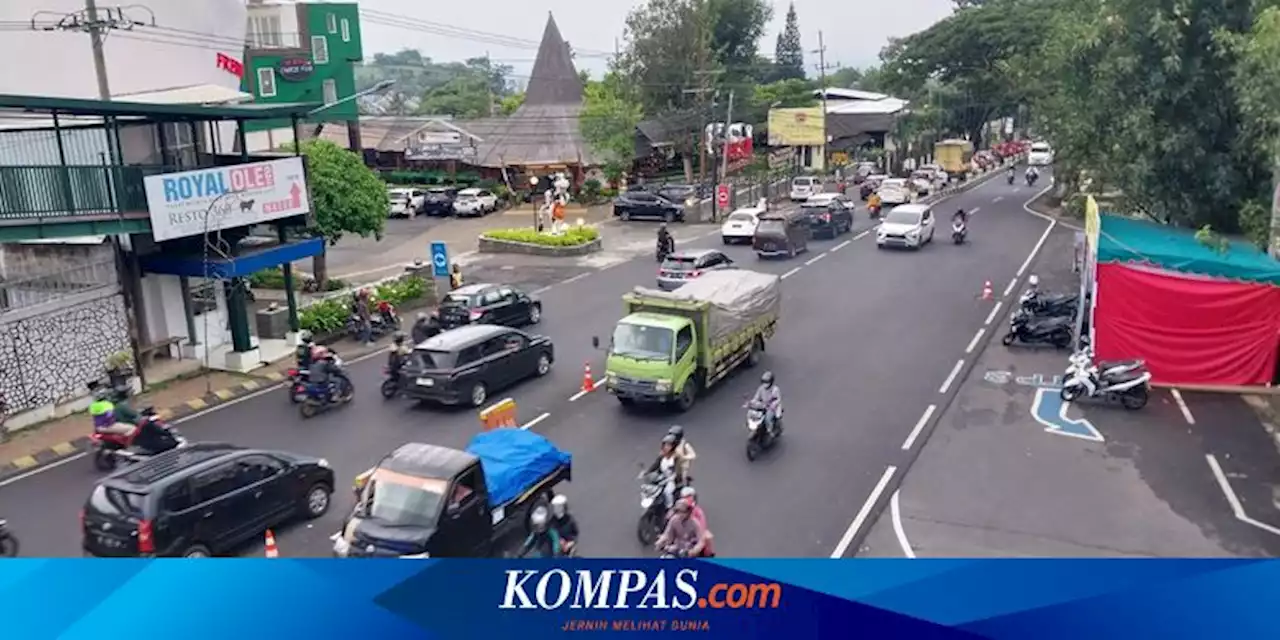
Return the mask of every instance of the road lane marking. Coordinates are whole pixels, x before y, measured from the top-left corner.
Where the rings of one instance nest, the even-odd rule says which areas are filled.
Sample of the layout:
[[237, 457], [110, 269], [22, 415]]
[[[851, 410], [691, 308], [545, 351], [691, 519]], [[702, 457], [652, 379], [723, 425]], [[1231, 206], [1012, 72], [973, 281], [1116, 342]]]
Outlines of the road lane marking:
[[808, 260], [804, 264], [804, 266], [809, 266], [817, 262], [826, 257], [827, 253], [823, 253]]
[[785, 273], [780, 278], [785, 279], [795, 274], [800, 271], [803, 267], [796, 267]]
[[586, 272], [569, 278], [557, 284], [566, 285], [583, 279], [591, 275], [591, 272]]
[[981, 209], [981, 207], [973, 207], [969, 212], [970, 215], [979, 213]]
[[1265, 523], [1256, 520], [1247, 515], [1239, 498], [1234, 491], [1216, 458], [1213, 454], [1206, 454], [1206, 459], [1216, 480], [1230, 505], [1234, 515], [1240, 521], [1276, 535], [1280, 536], [1280, 529]]
[[936, 410], [937, 406], [931, 404], [926, 409], [900, 448], [904, 451], [908, 451], [911, 449], [922, 430]]
[[945, 394], [955, 380], [964, 364], [964, 360], [962, 359], [957, 361], [957, 362], [939, 389], [939, 394]]
[[1018, 282], [1018, 278], [1014, 276], [1006, 287], [1001, 297], [1008, 297], [1012, 293]]
[[1196, 424], [1195, 419], [1179, 390], [1173, 387], [1170, 392], [1188, 424], [1192, 425]]
[[835, 246], [829, 252], [834, 252], [839, 250], [850, 244], [854, 240], [850, 239], [851, 240], [846, 240]]
[[894, 532], [900, 547], [905, 557], [915, 560], [916, 556], [905, 533], [901, 517], [899, 503], [900, 490], [893, 493], [890, 503], [891, 518]]
[[520, 429], [524, 430], [528, 430], [542, 421], [550, 417], [550, 412], [544, 412], [527, 423], [521, 426]]
[[1020, 278], [1034, 259], [1052, 231], [1056, 227], [1057, 223], [1056, 219], [1051, 219], [1045, 229], [1041, 236], [1016, 273], [1014, 277]]
[[555, 285], [548, 285], [550, 286], [545, 286], [538, 289], [533, 290], [531, 293], [534, 295], [540, 295], [551, 289]]
[[985, 328], [979, 328], [978, 330], [965, 349], [965, 353], [968, 354], [972, 353], [972, 352], [977, 345], [980, 340], [985, 333]]
[[831, 559], [838, 559], [843, 557], [854, 539], [869, 516], [871, 511], [897, 470], [895, 466], [890, 465], [886, 469], [855, 517], [830, 556]]
[[570, 402], [576, 401], [580, 399], [593, 391], [598, 390], [604, 385], [601, 383], [597, 383], [589, 390], [583, 389], [573, 395], [569, 399]]
[[998, 300], [987, 317], [984, 322], [984, 325], [989, 325], [993, 322], [996, 317], [1002, 306], [1003, 302]]
[[992, 199], [993, 203], [999, 202], [1003, 200], [1003, 196], [997, 196]]
[[863, 231], [852, 238], [852, 240], [859, 240], [864, 237], [870, 234], [872, 229], [868, 229]]

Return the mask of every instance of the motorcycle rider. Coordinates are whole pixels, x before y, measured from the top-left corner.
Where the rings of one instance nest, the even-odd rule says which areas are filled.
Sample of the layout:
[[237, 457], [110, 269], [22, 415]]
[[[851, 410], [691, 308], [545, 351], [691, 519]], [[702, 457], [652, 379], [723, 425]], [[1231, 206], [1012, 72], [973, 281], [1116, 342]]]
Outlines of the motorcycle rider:
[[1025, 174], [1025, 178], [1028, 183], [1034, 183], [1037, 178], [1038, 178], [1039, 174], [1038, 170], [1034, 167], [1028, 167], [1028, 168]]
[[92, 418], [95, 432], [114, 435], [127, 436], [134, 432], [139, 416], [123, 402], [118, 406], [111, 400], [112, 390], [107, 387], [100, 387], [94, 390], [94, 401], [89, 408], [89, 412]]
[[551, 512], [550, 527], [559, 535], [562, 552], [567, 556], [571, 553], [580, 532], [575, 518], [567, 510], [567, 498], [561, 494], [556, 494], [551, 501]]
[[662, 476], [664, 503], [669, 510], [673, 505], [679, 476], [680, 459], [676, 451], [677, 445], [677, 440], [675, 436], [668, 434], [661, 439], [660, 453], [652, 465], [648, 468], [647, 473], [657, 472]]
[[431, 323], [430, 316], [424, 312], [419, 312], [415, 322], [411, 329], [413, 340], [415, 344], [425, 341], [435, 333]]
[[300, 371], [307, 371], [312, 363], [314, 345], [312, 333], [304, 330], [299, 335], [299, 344], [296, 349], [295, 354], [296, 368]]
[[549, 515], [545, 507], [538, 506], [530, 514], [529, 523], [531, 531], [524, 543], [519, 553], [519, 557], [525, 557], [532, 553], [536, 557], [548, 558], [560, 556], [561, 540], [554, 528], [549, 527]]
[[692, 504], [685, 500], [680, 500], [673, 507], [675, 513], [668, 521], [665, 529], [654, 545], [658, 550], [682, 557], [697, 557], [703, 553], [707, 540], [706, 532], [703, 526], [697, 520], [692, 517]]
[[392, 347], [388, 354], [388, 371], [393, 379], [398, 379], [400, 372], [407, 360], [413, 349], [412, 345], [407, 345], [406, 340], [407, 336], [401, 331], [397, 331], [394, 335]]
[[678, 480], [681, 486], [688, 486], [692, 480], [690, 473], [692, 464], [696, 457], [696, 452], [690, 443], [685, 439], [683, 426], [674, 425], [669, 428], [667, 435], [675, 438], [675, 449], [678, 460]]
[[869, 211], [873, 217], [878, 217], [882, 206], [881, 199], [878, 193], [872, 193], [867, 200], [867, 206]]
[[953, 214], [952, 221], [953, 225], [957, 222], [961, 223], [962, 225], [967, 224], [967, 214], [964, 209], [960, 208]]
[[666, 223], [662, 223], [657, 233], [657, 252], [660, 258], [664, 259], [675, 251], [675, 244], [674, 239], [667, 227]]
[[332, 403], [336, 394], [336, 377], [343, 375], [334, 361], [332, 351], [320, 345], [313, 353], [313, 362], [309, 372], [308, 381], [310, 385], [316, 385], [325, 390], [325, 400]]
[[782, 412], [782, 396], [774, 375], [772, 371], [766, 371], [761, 378], [761, 383], [751, 401], [764, 405], [766, 409], [764, 423], [770, 434], [776, 435], [776, 423]]
[[696, 491], [692, 486], [681, 489], [680, 494], [680, 500], [690, 503], [691, 509], [691, 517], [696, 520], [703, 527], [705, 544], [702, 555], [704, 557], [714, 557], [713, 542], [713, 535], [708, 526], [704, 510], [701, 507], [697, 502]]
[[1011, 165], [1008, 169], [1007, 175], [1007, 179], [1009, 184], [1013, 184], [1016, 178], [1016, 174], [1015, 167]]

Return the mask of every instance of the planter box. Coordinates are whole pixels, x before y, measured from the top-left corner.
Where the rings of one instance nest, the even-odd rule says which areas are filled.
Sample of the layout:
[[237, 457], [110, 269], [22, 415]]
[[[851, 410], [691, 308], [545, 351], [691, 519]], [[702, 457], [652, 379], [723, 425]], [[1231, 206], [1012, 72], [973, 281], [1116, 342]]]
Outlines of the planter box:
[[481, 236], [478, 241], [478, 250], [482, 253], [511, 253], [549, 257], [573, 257], [586, 255], [600, 251], [602, 247], [601, 239], [597, 238], [584, 244], [572, 246], [550, 246], [488, 238]]

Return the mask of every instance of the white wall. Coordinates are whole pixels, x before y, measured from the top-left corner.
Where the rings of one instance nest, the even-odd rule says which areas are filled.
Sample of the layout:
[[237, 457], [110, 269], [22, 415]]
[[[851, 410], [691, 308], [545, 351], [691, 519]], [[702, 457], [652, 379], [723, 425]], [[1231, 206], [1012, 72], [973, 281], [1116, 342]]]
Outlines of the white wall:
[[[242, 62], [247, 12], [243, 0], [149, 0], [144, 4], [151, 12], [138, 8], [126, 11], [132, 19], [149, 21], [153, 12], [157, 27], [136, 27], [131, 31], [115, 31], [106, 39], [105, 48], [111, 92], [116, 95], [204, 84], [237, 89], [241, 79], [215, 66], [218, 52]], [[12, 31], [0, 36], [0, 60], [9, 61], [0, 75], [0, 94], [37, 95], [96, 99], [98, 95], [89, 35], [77, 32]], [[83, 0], [3, 0], [4, 15], [21, 21], [38, 12], [68, 13], [84, 9]], [[40, 14], [38, 24], [53, 21], [58, 17]]]

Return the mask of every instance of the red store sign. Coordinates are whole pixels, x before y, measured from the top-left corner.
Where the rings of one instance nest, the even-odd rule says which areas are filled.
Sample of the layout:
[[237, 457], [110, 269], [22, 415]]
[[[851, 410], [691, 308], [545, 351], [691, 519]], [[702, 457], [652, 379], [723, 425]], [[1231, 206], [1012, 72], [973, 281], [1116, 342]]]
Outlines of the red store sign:
[[223, 53], [216, 53], [216, 64], [217, 68], [222, 69], [238, 77], [243, 77], [244, 69], [241, 62]]

